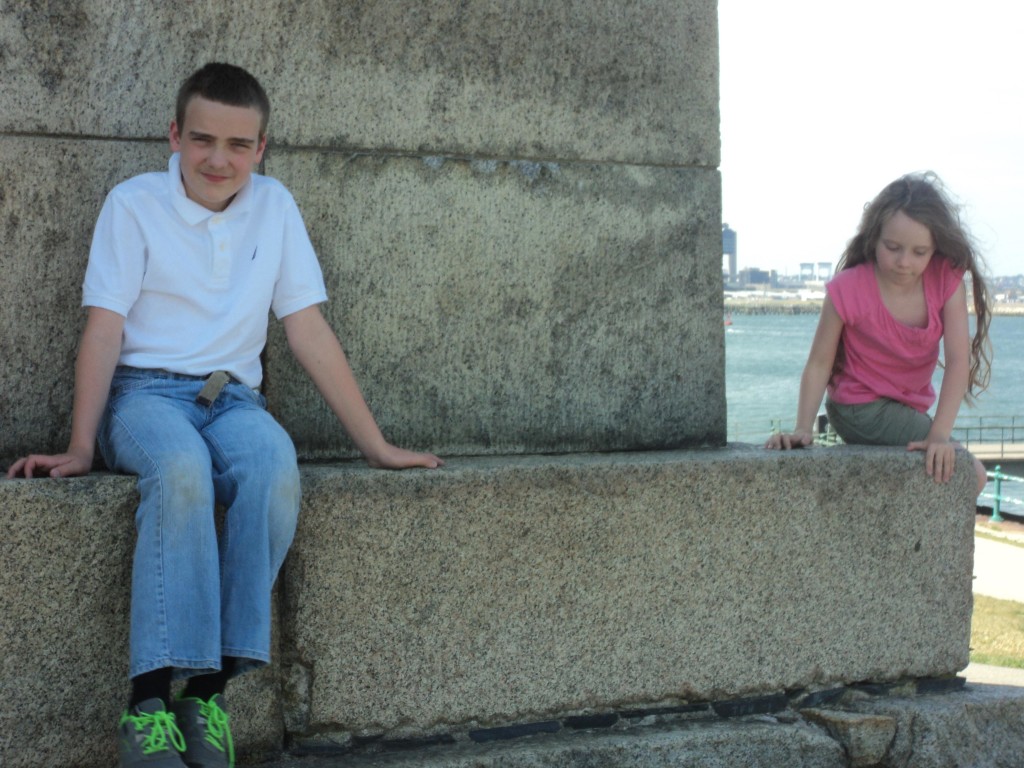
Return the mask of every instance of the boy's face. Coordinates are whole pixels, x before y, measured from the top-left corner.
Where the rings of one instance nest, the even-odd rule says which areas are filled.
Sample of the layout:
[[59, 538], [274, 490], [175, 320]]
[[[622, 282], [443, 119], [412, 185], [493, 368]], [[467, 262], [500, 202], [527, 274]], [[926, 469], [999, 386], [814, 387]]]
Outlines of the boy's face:
[[182, 126], [173, 119], [170, 128], [170, 144], [172, 151], [180, 152], [180, 164], [183, 183], [188, 198], [212, 211], [223, 211], [249, 179], [254, 167], [261, 161], [266, 145], [266, 136], [260, 136], [261, 114], [257, 108], [231, 106], [197, 96], [188, 101]]

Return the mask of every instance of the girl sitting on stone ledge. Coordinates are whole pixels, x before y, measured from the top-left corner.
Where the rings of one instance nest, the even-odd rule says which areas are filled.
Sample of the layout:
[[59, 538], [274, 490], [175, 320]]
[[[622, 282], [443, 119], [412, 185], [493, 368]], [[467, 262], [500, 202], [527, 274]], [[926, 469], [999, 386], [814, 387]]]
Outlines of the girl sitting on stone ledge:
[[[908, 450], [924, 452], [926, 472], [937, 482], [948, 482], [954, 469], [957, 445], [950, 437], [961, 401], [985, 389], [989, 381], [988, 294], [975, 249], [959, 218], [957, 207], [948, 199], [937, 177], [930, 173], [906, 175], [887, 185], [865, 209], [856, 235], [851, 239], [830, 282], [801, 382], [795, 431], [771, 435], [765, 446], [770, 449], [794, 449], [812, 443], [812, 427], [824, 393], [829, 421], [845, 443], [907, 446]], [[936, 400], [932, 379], [938, 360], [940, 339], [944, 349], [944, 370], [934, 419], [926, 413]], [[970, 338], [964, 275], [970, 272], [976, 321], [975, 337]], [[980, 493], [987, 481], [984, 466], [974, 458]]]

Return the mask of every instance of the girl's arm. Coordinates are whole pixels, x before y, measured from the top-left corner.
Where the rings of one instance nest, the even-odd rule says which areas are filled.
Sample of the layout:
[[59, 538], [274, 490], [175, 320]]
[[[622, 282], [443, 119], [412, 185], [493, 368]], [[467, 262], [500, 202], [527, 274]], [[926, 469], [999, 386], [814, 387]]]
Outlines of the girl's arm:
[[287, 316], [282, 319], [291, 351], [308, 374], [356, 446], [372, 467], [397, 469], [411, 467], [435, 468], [443, 465], [443, 461], [431, 453], [418, 453], [399, 448], [387, 442], [381, 433], [363, 397], [337, 337], [323, 317], [318, 306], [314, 305]]
[[944, 372], [935, 414], [931, 428], [925, 440], [908, 443], [908, 450], [925, 450], [926, 472], [937, 481], [946, 482], [951, 478], [955, 461], [955, 445], [950, 439], [955, 420], [967, 389], [970, 363], [970, 340], [965, 288], [962, 282], [943, 308], [943, 324]]
[[92, 468], [98, 427], [109, 395], [110, 384], [120, 353], [125, 318], [115, 312], [90, 306], [80, 344], [75, 369], [75, 389], [70, 442], [66, 453], [56, 455], [32, 455], [18, 460], [10, 467], [7, 477], [12, 478], [21, 475], [30, 478], [37, 474], [47, 474], [52, 477], [67, 477], [87, 474]]
[[773, 434], [766, 443], [765, 447], [771, 449], [791, 449], [809, 445], [813, 440], [813, 425], [831, 375], [842, 330], [844, 324], [827, 295], [823, 302], [819, 321], [806, 365], [801, 380], [796, 427], [791, 434]]

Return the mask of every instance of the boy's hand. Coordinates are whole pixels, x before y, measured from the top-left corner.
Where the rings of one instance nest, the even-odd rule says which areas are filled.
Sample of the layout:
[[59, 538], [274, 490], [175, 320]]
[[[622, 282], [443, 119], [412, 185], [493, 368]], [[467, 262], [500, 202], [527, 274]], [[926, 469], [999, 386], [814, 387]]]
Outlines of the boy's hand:
[[802, 448], [809, 445], [813, 442], [813, 436], [811, 432], [807, 431], [797, 431], [791, 434], [779, 433], [773, 434], [765, 444], [765, 448], [775, 450], [781, 449], [786, 450], [798, 448]]
[[924, 451], [926, 472], [936, 483], [947, 483], [951, 478], [955, 465], [957, 444], [948, 440], [928, 438], [922, 441], [911, 441], [906, 448], [911, 451]]
[[443, 460], [432, 454], [409, 451], [390, 444], [386, 442], [383, 447], [372, 455], [366, 455], [368, 465], [374, 468], [389, 469], [402, 469], [415, 467], [432, 468], [437, 468], [444, 465]]
[[7, 473], [7, 478], [11, 479], [21, 476], [27, 478], [48, 476], [54, 478], [78, 476], [88, 474], [91, 470], [93, 457], [70, 452], [57, 455], [32, 455], [20, 459], [11, 466]]

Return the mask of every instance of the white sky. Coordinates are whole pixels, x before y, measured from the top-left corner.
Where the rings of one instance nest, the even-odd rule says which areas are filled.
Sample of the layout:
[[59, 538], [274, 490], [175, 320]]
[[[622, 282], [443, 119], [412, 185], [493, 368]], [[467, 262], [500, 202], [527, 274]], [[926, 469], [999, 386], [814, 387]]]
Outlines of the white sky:
[[850, 3], [819, 0], [719, 0], [723, 218], [738, 233], [738, 268], [757, 267], [795, 275], [801, 262], [836, 261], [856, 228], [864, 204], [893, 179], [909, 171], [934, 170], [964, 207], [962, 214], [993, 275], [1024, 274], [1024, 6], [1014, 0], [859, 0]]

